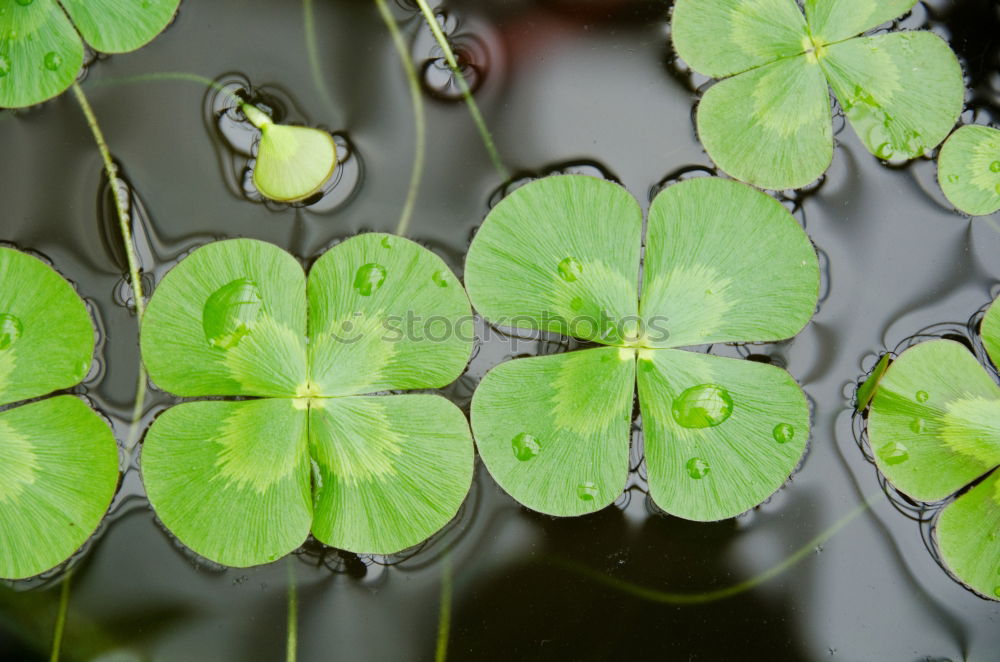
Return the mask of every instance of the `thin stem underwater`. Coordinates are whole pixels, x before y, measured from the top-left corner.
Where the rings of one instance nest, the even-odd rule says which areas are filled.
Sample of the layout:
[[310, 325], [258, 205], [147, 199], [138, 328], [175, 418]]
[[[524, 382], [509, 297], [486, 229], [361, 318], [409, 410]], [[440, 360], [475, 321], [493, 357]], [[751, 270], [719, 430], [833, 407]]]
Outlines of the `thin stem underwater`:
[[407, 194], [397, 227], [396, 234], [405, 236], [409, 227], [423, 174], [426, 150], [426, 123], [423, 103], [418, 75], [406, 43], [394, 18], [384, 0], [375, 0], [379, 13], [391, 35], [394, 45], [407, 77], [414, 120], [414, 154]]
[[668, 592], [647, 587], [606, 575], [588, 566], [566, 559], [555, 559], [554, 564], [594, 580], [611, 588], [644, 600], [663, 604], [684, 605], [705, 604], [733, 597], [752, 589], [776, 577], [813, 553], [816, 547], [826, 542], [860, 515], [868, 510], [874, 500], [884, 494], [879, 491], [870, 495], [860, 504], [837, 520], [829, 527], [812, 538], [790, 555], [770, 568], [748, 579], [725, 588], [699, 593]]
[[450, 635], [453, 587], [453, 573], [450, 555], [445, 555], [442, 564], [441, 589], [438, 631], [435, 658], [435, 662], [446, 662]]
[[[113, 162], [110, 151], [92, 108], [79, 83], [74, 82], [72, 89], [85, 117], [101, 156], [105, 172], [111, 187], [120, 231], [127, 259], [128, 271], [137, 319], [141, 323], [145, 310], [145, 305], [141, 279], [140, 267], [134, 246], [130, 215], [126, 213], [117, 185], [118, 179], [117, 167]], [[131, 423], [125, 448], [127, 455], [131, 455], [137, 440], [137, 427], [143, 411], [146, 392], [146, 373], [141, 361], [138, 368], [136, 392]]]
[[59, 602], [57, 616], [53, 634], [50, 658], [50, 662], [57, 662], [59, 661], [65, 625], [67, 617], [72, 571], [68, 571], [65, 576], [62, 584], [60, 588]]
[[288, 603], [287, 614], [287, 632], [286, 655], [286, 662], [295, 662], [297, 658], [298, 601], [295, 569], [294, 568], [294, 555], [287, 558]]
[[475, 100], [471, 90], [463, 74], [453, 51], [433, 11], [425, 0], [416, 0], [427, 24], [444, 55], [446, 61], [461, 91], [466, 104], [492, 162], [495, 168], [504, 180], [510, 179], [510, 173], [504, 164], [483, 116]]
[[315, 20], [313, 0], [303, 0], [303, 17], [306, 49], [313, 83], [322, 98], [324, 104], [329, 112], [334, 113], [335, 109], [332, 96], [322, 75], [315, 29]]

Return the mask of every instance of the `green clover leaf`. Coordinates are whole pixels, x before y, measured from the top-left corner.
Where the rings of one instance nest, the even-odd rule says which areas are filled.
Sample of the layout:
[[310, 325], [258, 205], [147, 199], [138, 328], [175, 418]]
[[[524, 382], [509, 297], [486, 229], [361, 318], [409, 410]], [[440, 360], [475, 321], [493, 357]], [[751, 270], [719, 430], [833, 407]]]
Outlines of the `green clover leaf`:
[[985, 126], [969, 125], [960, 128], [951, 135], [942, 147], [938, 161], [938, 176], [939, 184], [949, 201], [960, 211], [976, 216], [992, 214], [1000, 208], [1000, 130]]
[[[869, 438], [877, 467], [896, 488], [917, 501], [936, 502], [957, 495], [942, 511], [937, 522], [936, 539], [944, 563], [963, 583], [983, 595], [1000, 600], [1000, 470], [1000, 388], [964, 346], [951, 340], [934, 340], [918, 344], [902, 353], [889, 367], [876, 389], [868, 420]], [[992, 304], [981, 326], [983, 343], [993, 363], [1000, 366], [1000, 304]]]
[[555, 332], [604, 346], [504, 363], [487, 373], [472, 399], [472, 427], [481, 457], [496, 481], [519, 502], [535, 510], [559, 516], [588, 514], [607, 505], [621, 494], [627, 478], [631, 419], [636, 381], [641, 409], [650, 493], [665, 511], [692, 520], [717, 520], [737, 515], [762, 502], [783, 484], [802, 457], [809, 434], [809, 411], [801, 389], [787, 372], [773, 366], [686, 351], [682, 347], [716, 342], [771, 341], [792, 337], [809, 321], [817, 303], [819, 279], [817, 255], [804, 231], [778, 201], [741, 183], [717, 178], [700, 178], [673, 185], [657, 196], [649, 209], [643, 255], [643, 215], [635, 199], [617, 184], [581, 175], [545, 177], [515, 190], [491, 211], [469, 248], [465, 280], [475, 308], [494, 325]]
[[109, 425], [81, 399], [68, 395], [38, 398], [78, 384], [89, 371], [94, 349], [94, 329], [85, 305], [69, 283], [42, 261], [16, 250], [0, 246], [0, 578], [19, 579], [36, 575], [63, 562], [91, 536], [108, 508], [117, 486], [119, 471], [117, 445]]
[[179, 404], [158, 417], [147, 434], [142, 451], [142, 472], [149, 499], [160, 519], [185, 545], [215, 562], [240, 567], [273, 561], [300, 546], [309, 532], [324, 543], [358, 553], [390, 554], [425, 540], [453, 518], [471, 485], [474, 452], [469, 426], [459, 408], [434, 394], [372, 395], [381, 391], [441, 388], [462, 374], [472, 349], [471, 309], [460, 283], [439, 257], [409, 240], [371, 232], [335, 245], [315, 262], [308, 277], [293, 256], [270, 244], [244, 238], [217, 242], [199, 248], [166, 274], [150, 301], [141, 329], [142, 354], [151, 378], [163, 389], [184, 397], [226, 396]]
[[150, 41], [163, 30], [174, 15], [181, 0], [149, 0], [127, 2], [123, 0], [0, 0], [0, 107], [16, 108], [37, 104], [61, 94], [74, 82], [83, 63], [85, 40], [95, 50], [106, 53], [122, 53], [136, 50]]
[[946, 42], [928, 31], [900, 32], [867, 37], [857, 36], [910, 10], [917, 0], [805, 0], [805, 15], [794, 0], [676, 0], [672, 21], [673, 41], [677, 53], [696, 71], [721, 80], [704, 94], [697, 111], [697, 132], [707, 152], [721, 169], [740, 180], [768, 189], [801, 188], [821, 176], [832, 160], [833, 150], [829, 88], [833, 91], [850, 123], [872, 155], [888, 160], [907, 160], [926, 155], [948, 135], [960, 115], [965, 94], [961, 66]]

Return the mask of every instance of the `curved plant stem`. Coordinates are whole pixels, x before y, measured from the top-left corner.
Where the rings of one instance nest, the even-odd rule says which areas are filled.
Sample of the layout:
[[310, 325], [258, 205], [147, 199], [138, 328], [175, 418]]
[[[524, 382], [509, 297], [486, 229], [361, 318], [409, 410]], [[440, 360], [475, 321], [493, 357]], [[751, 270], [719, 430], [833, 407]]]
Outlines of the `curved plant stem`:
[[435, 15], [426, 0], [416, 0], [426, 22], [443, 53], [447, 63], [458, 84], [473, 120], [479, 132], [493, 164], [502, 178], [507, 181], [511, 175], [503, 163], [490, 132], [451, 47]]
[[424, 109], [419, 80], [414, 64], [405, 41], [394, 18], [384, 0], [374, 0], [379, 12], [391, 35], [395, 47], [407, 76], [414, 120], [414, 155], [409, 186], [407, 194], [397, 227], [396, 234], [404, 237], [409, 226], [423, 174], [426, 148], [426, 126]]
[[725, 588], [699, 593], [665, 592], [606, 575], [588, 566], [564, 559], [556, 560], [557, 564], [567, 569], [578, 573], [614, 589], [644, 600], [665, 604], [682, 605], [705, 604], [733, 597], [756, 587], [776, 577], [814, 552], [815, 548], [828, 540], [869, 508], [874, 500], [884, 494], [879, 491], [868, 496], [862, 503], [840, 518], [829, 527], [815, 536], [790, 555], [772, 567], [753, 577]]
[[450, 632], [452, 604], [452, 582], [453, 576], [450, 556], [444, 556], [441, 580], [441, 589], [438, 632], [435, 658], [435, 662], [446, 662]]
[[297, 657], [298, 602], [295, 569], [294, 571], [294, 556], [288, 556], [287, 561], [288, 601], [287, 629], [286, 662], [295, 662]]
[[[90, 128], [102, 159], [106, 175], [112, 190], [116, 213], [127, 259], [130, 283], [133, 293], [136, 315], [140, 323], [144, 315], [145, 307], [139, 264], [134, 245], [131, 227], [131, 218], [124, 208], [122, 199], [117, 186], [118, 178], [117, 168], [112, 159], [111, 154], [92, 108], [79, 84], [74, 82], [72, 89]], [[141, 361], [138, 370], [136, 393], [131, 423], [125, 449], [127, 454], [131, 453], [137, 440], [137, 430], [142, 414], [146, 392], [146, 373]]]
[[87, 83], [88, 87], [95, 87], [146, 82], [169, 81], [181, 81], [201, 84], [227, 96], [232, 101], [238, 105], [244, 102], [217, 81], [201, 75], [187, 72], [155, 72], [151, 73], [123, 77], [99, 79]]
[[305, 38], [305, 44], [311, 73], [315, 87], [319, 92], [326, 107], [332, 113], [336, 112], [332, 96], [322, 76], [317, 44], [313, 6], [313, 0], [303, 0], [303, 14]]
[[50, 658], [50, 662], [59, 662], [60, 654], [67, 613], [70, 594], [70, 586], [72, 575], [72, 571], [68, 571], [65, 576], [62, 584], [60, 588], [60, 594], [57, 618], [54, 630]]

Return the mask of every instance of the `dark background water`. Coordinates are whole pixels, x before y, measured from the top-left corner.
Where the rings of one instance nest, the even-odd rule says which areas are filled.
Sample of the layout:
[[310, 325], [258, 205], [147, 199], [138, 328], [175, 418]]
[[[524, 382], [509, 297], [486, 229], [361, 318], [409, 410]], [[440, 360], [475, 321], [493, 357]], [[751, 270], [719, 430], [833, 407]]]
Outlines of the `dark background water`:
[[[937, 189], [932, 161], [891, 169], [875, 161], [849, 129], [841, 131], [833, 165], [818, 189], [789, 201], [822, 253], [825, 295], [814, 321], [793, 341], [741, 350], [768, 355], [798, 378], [815, 407], [809, 455], [789, 483], [764, 505], [735, 520], [699, 525], [657, 513], [645, 497], [638, 449], [629, 491], [615, 506], [581, 519], [555, 519], [530, 513], [500, 491], [480, 465], [468, 502], [453, 525], [423, 548], [391, 559], [362, 558], [309, 546], [291, 560], [246, 570], [216, 568], [183, 551], [154, 520], [132, 465], [107, 521], [75, 568], [64, 659], [121, 660], [278, 660], [284, 656], [288, 565], [292, 564], [299, 588], [299, 660], [433, 660], [445, 555], [454, 569], [450, 660], [996, 660], [1000, 654], [1000, 604], [979, 598], [949, 579], [923, 545], [920, 527], [879, 494], [874, 506], [788, 571], [739, 597], [700, 606], [675, 606], [636, 597], [567, 568], [567, 560], [652, 589], [695, 592], [721, 588], [766, 571], [879, 490], [878, 475], [856, 444], [850, 405], [855, 383], [873, 366], [876, 355], [931, 325], [963, 324], [999, 291], [1000, 216], [969, 220], [950, 210]], [[187, 250], [214, 237], [248, 236], [271, 241], [308, 260], [331, 242], [362, 230], [394, 231], [410, 174], [413, 126], [405, 78], [374, 4], [361, 0], [316, 2], [316, 30], [327, 101], [309, 74], [301, 5], [261, 0], [185, 1], [176, 22], [147, 48], [92, 65], [85, 85], [113, 152], [142, 202], [140, 235], [144, 266], [153, 280]], [[695, 138], [691, 116], [697, 94], [670, 51], [666, 0], [466, 0], [447, 3], [449, 29], [487, 71], [476, 95], [509, 168], [529, 174], [569, 165], [615, 176], [645, 203], [658, 182], [686, 167], [712, 165]], [[135, 320], [119, 302], [125, 289], [101, 212], [101, 161], [74, 98], [67, 95], [28, 112], [0, 114], [0, 238], [49, 257], [91, 303], [102, 327], [102, 354], [85, 390], [126, 435], [138, 358]], [[170, 81], [94, 87], [97, 81], [158, 71], [187, 71], [226, 81], [241, 76], [285, 104], [290, 118], [344, 132], [357, 152], [331, 196], [313, 208], [279, 208], [249, 201], [239, 191], [239, 171], [208, 113], [216, 97], [197, 84]], [[468, 243], [503, 180], [493, 168], [463, 105], [428, 98], [428, 162], [410, 236], [437, 251], [459, 272]], [[971, 88], [965, 121], [987, 122], [1000, 110], [1000, 24], [997, 3], [987, 0], [934, 0], [903, 21], [904, 28], [928, 25], [950, 40], [965, 64]], [[0, 648], [6, 659], [46, 659], [61, 575], [0, 588]], [[496, 338], [482, 347], [465, 378], [445, 392], [462, 406], [486, 369], [513, 354], [553, 350], [531, 341], [514, 348]], [[406, 0], [393, 6], [420, 62], [436, 56], [431, 40]], [[431, 67], [427, 78], [440, 94], [452, 92], [444, 73]], [[153, 392], [146, 421], [171, 401]], [[740, 348], [717, 347], [711, 351], [734, 355]]]

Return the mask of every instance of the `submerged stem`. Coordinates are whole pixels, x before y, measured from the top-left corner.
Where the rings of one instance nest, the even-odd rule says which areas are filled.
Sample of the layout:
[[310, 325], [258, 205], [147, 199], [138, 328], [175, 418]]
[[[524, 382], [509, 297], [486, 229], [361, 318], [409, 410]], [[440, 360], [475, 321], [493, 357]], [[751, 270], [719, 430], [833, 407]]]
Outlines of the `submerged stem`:
[[471, 90], [463, 74], [453, 51], [432, 10], [425, 0], [416, 0], [426, 22], [443, 53], [447, 63], [458, 84], [473, 120], [479, 132], [495, 168], [504, 180], [510, 179], [510, 174], [502, 160], [480, 110], [474, 98]]
[[415, 138], [414, 155], [408, 192], [401, 212], [396, 234], [405, 236], [411, 219], [423, 174], [426, 148], [426, 127], [424, 109], [419, 80], [416, 70], [405, 40], [384, 0], [375, 0], [378, 10], [390, 33], [395, 47], [407, 75], [413, 112]]
[[[130, 283], [132, 289], [137, 319], [141, 323], [145, 310], [145, 305], [139, 264], [134, 245], [131, 227], [131, 218], [126, 212], [117, 186], [118, 178], [117, 168], [112, 159], [111, 154], [92, 108], [79, 84], [75, 82], [72, 87], [75, 96], [90, 128], [102, 159], [105, 172], [112, 189], [114, 203], [120, 231], [126, 254]], [[137, 386], [132, 419], [126, 444], [126, 452], [130, 454], [136, 442], [138, 422], [141, 418], [146, 391], [146, 373], [141, 361], [138, 368]]]
[[62, 584], [60, 588], [60, 593], [58, 611], [53, 636], [50, 658], [50, 662], [58, 662], [59, 660], [68, 609], [72, 571], [68, 571], [65, 576]]
[[435, 662], [446, 662], [450, 632], [452, 604], [452, 580], [453, 576], [450, 556], [446, 555], [443, 560], [441, 583], [441, 589], [437, 643], [435, 657]]
[[557, 560], [557, 564], [612, 588], [641, 599], [664, 604], [685, 605], [709, 603], [732, 597], [745, 592], [776, 577], [811, 554], [815, 548], [828, 540], [869, 508], [871, 503], [883, 493], [879, 491], [868, 496], [863, 502], [808, 541], [804, 545], [775, 565], [753, 577], [725, 588], [699, 593], [665, 592], [606, 575], [588, 566], [564, 559]]
[[303, 14], [305, 38], [305, 44], [314, 85], [327, 108], [331, 113], [335, 112], [333, 98], [322, 76], [317, 44], [313, 6], [313, 0], [303, 0]]
[[164, 81], [180, 81], [197, 83], [213, 89], [226, 96], [237, 105], [242, 104], [244, 101], [227, 89], [217, 81], [201, 75], [187, 72], [157, 72], [124, 77], [108, 78], [88, 82], [88, 86], [98, 87], [112, 85]]
[[294, 567], [294, 556], [288, 556], [287, 561], [288, 601], [287, 629], [286, 662], [295, 662], [297, 657], [297, 645], [298, 605], [296, 578]]

